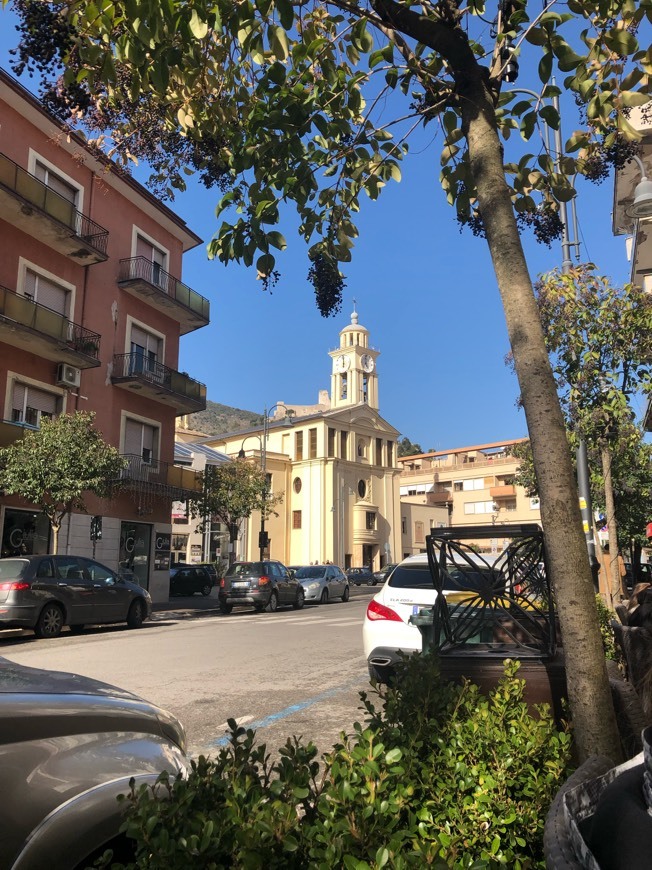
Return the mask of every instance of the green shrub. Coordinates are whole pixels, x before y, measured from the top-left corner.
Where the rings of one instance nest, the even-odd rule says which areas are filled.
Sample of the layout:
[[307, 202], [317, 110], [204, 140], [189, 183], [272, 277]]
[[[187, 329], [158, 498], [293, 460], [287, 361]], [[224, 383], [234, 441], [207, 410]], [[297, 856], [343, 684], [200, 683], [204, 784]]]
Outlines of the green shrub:
[[524, 682], [517, 677], [518, 663], [507, 662], [503, 679], [486, 697], [470, 683], [459, 686], [441, 681], [434, 657], [414, 656], [405, 662], [395, 688], [377, 690], [379, 705], [362, 693], [367, 719], [318, 763], [316, 747], [292, 739], [271, 759], [264, 745], [256, 746], [254, 733], [234, 726], [229, 743], [214, 760], [199, 757], [186, 780], [162, 778], [155, 790], [143, 788], [128, 795], [127, 833], [137, 841], [136, 867], [152, 870], [184, 870], [188, 867], [287, 870], [302, 868], [365, 870], [372, 868], [543, 868], [542, 837], [546, 809], [568, 773], [571, 734], [557, 731], [546, 706], [533, 716], [523, 700]]

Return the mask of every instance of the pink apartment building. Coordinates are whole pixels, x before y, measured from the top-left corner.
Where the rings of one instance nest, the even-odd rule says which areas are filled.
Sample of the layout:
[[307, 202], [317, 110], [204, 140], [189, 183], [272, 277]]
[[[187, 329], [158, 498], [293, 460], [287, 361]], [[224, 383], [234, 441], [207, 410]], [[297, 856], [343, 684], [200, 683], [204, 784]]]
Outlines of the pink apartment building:
[[[175, 418], [206, 407], [206, 386], [177, 369], [180, 337], [209, 323], [209, 301], [180, 281], [182, 254], [202, 242], [183, 221], [138, 183], [86, 148], [81, 138], [68, 134], [20, 84], [0, 69], [0, 397], [3, 402], [0, 445], [9, 444], [46, 416], [83, 410], [96, 412], [96, 424], [108, 442], [118, 447], [127, 463], [119, 493], [107, 501], [88, 498], [89, 514], [75, 514], [60, 532], [59, 551], [92, 556], [91, 516], [101, 516], [102, 535], [95, 545], [96, 558], [112, 567], [129, 566], [156, 601], [167, 598], [171, 501], [184, 499], [197, 485], [196, 473], [173, 465]], [[49, 551], [49, 527], [45, 517], [18, 497], [0, 496], [1, 555]]]

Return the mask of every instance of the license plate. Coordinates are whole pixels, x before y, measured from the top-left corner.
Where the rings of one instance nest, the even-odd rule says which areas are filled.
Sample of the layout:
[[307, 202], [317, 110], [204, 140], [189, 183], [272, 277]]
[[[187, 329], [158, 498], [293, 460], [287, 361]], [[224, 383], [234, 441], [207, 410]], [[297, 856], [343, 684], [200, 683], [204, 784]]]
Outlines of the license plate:
[[249, 583], [245, 581], [244, 582], [238, 581], [231, 583], [233, 589], [234, 588], [247, 588], [249, 587]]

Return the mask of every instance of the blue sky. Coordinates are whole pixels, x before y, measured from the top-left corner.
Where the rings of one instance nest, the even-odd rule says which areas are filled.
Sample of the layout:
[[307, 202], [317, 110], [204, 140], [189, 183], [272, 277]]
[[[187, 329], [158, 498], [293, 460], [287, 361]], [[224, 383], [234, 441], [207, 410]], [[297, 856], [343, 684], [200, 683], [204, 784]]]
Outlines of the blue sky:
[[[288, 241], [288, 250], [276, 258], [282, 277], [272, 293], [264, 292], [251, 269], [208, 261], [204, 244], [184, 257], [183, 281], [211, 301], [211, 325], [182, 339], [179, 367], [207, 385], [208, 399], [260, 413], [278, 401], [303, 405], [316, 402], [319, 389], [330, 389], [331, 362], [327, 352], [337, 346], [339, 331], [349, 323], [355, 297], [361, 323], [370, 331], [370, 343], [381, 352], [377, 365], [381, 416], [425, 450], [450, 448], [528, 435], [524, 415], [517, 407], [518, 383], [503, 361], [509, 350], [504, 316], [486, 242], [459, 228], [438, 182], [440, 143], [428, 134], [402, 164], [403, 180], [384, 189], [378, 201], [364, 203], [359, 219], [359, 236], [348, 267], [342, 312], [325, 320], [316, 309], [312, 287], [306, 279], [308, 265], [304, 243], [293, 234], [294, 220], [281, 227]], [[600, 186], [584, 185], [577, 201], [583, 260], [591, 260], [617, 284], [630, 279], [624, 240], [611, 235], [612, 178]], [[218, 194], [191, 182], [189, 190], [169, 205], [207, 242], [218, 227], [214, 212]], [[532, 278], [561, 264], [561, 249], [558, 242], [551, 249], [537, 244], [529, 233], [523, 236]], [[9, 50], [16, 42], [12, 13], [0, 10], [0, 66], [9, 69]], [[577, 121], [564, 118], [564, 130], [568, 134]]]

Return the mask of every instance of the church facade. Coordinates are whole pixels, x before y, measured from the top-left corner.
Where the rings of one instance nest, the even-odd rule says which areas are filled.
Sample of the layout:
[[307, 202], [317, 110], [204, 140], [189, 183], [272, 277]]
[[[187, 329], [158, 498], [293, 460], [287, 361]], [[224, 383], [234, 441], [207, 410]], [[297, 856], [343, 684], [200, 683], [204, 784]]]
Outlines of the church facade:
[[329, 352], [331, 363], [331, 396], [321, 393], [318, 406], [303, 406], [278, 403], [262, 426], [202, 439], [202, 443], [234, 458], [242, 453], [265, 469], [271, 492], [284, 494], [274, 513], [261, 525], [261, 515], [254, 513], [240, 530], [235, 558], [258, 559], [261, 555], [291, 565], [331, 562], [345, 568], [368, 565], [374, 570], [401, 558], [401, 519], [397, 449], [398, 431], [382, 418], [379, 412], [377, 360], [380, 352], [369, 344], [369, 331], [358, 322], [358, 313], [353, 311], [350, 324], [340, 331], [338, 348]]

